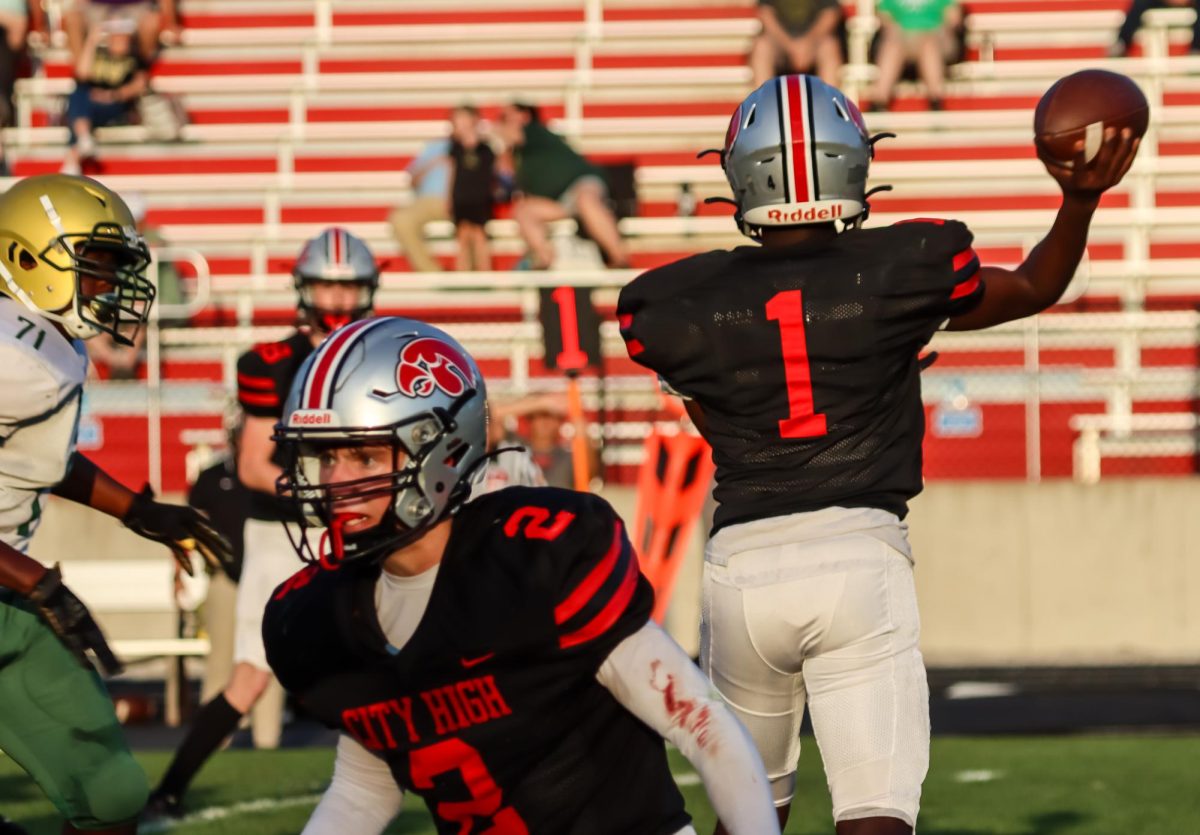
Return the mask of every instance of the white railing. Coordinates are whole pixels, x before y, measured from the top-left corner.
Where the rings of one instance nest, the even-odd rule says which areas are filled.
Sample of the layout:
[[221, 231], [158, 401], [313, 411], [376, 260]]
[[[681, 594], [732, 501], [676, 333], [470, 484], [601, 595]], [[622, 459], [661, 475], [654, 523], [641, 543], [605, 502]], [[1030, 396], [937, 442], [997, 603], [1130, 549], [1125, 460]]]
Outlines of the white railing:
[[1122, 414], [1084, 414], [1071, 417], [1070, 428], [1079, 433], [1072, 447], [1073, 474], [1076, 481], [1086, 484], [1095, 484], [1101, 480], [1103, 458], [1107, 456], [1140, 457], [1194, 455], [1200, 454], [1200, 415], [1193, 413], [1126, 413]]
[[[1190, 368], [1147, 368], [1140, 361], [1143, 347], [1200, 347], [1200, 312], [1057, 313], [1009, 323], [983, 332], [939, 332], [931, 347], [962, 359], [973, 351], [1020, 351], [1021, 362], [999, 368], [935, 366], [924, 374], [924, 398], [931, 403], [945, 402], [960, 392], [974, 402], [1024, 403], [1027, 479], [1040, 479], [1042, 406], [1047, 402], [1103, 401], [1106, 414], [1079, 418], [1077, 431], [1092, 431], [1082, 443], [1079, 460], [1093, 461], [1103, 427], [1142, 426], [1133, 403], [1149, 399], [1184, 400], [1195, 390], [1197, 372]], [[222, 394], [234, 391], [236, 356], [253, 342], [281, 337], [288, 328], [252, 326], [254, 308], [285, 308], [295, 301], [288, 277], [276, 277], [215, 288], [206, 280], [208, 302], [237, 311], [241, 324], [229, 327], [150, 326], [147, 343], [148, 378], [145, 386], [125, 383], [96, 388], [90, 399], [96, 412], [107, 413], [118, 397], [145, 398], [152, 485], [161, 485], [161, 430], [163, 414], [196, 413], [220, 415], [226, 404]], [[567, 285], [593, 287], [598, 303], [611, 304], [618, 289], [636, 274], [632, 271], [593, 271], [574, 273], [518, 272], [389, 275], [377, 299], [380, 308], [480, 306], [492, 305], [522, 312], [520, 323], [442, 324], [481, 359], [503, 359], [509, 364], [509, 375], [492, 383], [493, 395], [513, 395], [554, 388], [556, 380], [535, 375], [533, 365], [542, 357], [541, 330], [538, 320], [538, 289]], [[610, 378], [602, 386], [594, 379], [584, 380], [586, 408], [598, 409], [603, 401], [611, 408], [653, 410], [658, 394], [651, 374]], [[163, 351], [177, 356], [219, 357], [224, 371], [224, 383], [177, 381], [164, 388], [162, 377]], [[1047, 349], [1098, 347], [1113, 351], [1113, 364], [1100, 368], [1046, 366], [1042, 358]], [[607, 357], [625, 356], [615, 321], [601, 325], [602, 349]], [[613, 426], [597, 429], [614, 441], [627, 443], [646, 427]], [[622, 446], [608, 460], [627, 464], [637, 450]], [[220, 432], [201, 432], [204, 443], [218, 444]], [[143, 408], [126, 403], [125, 413], [143, 413]], [[1098, 471], [1089, 463], [1082, 472]]]

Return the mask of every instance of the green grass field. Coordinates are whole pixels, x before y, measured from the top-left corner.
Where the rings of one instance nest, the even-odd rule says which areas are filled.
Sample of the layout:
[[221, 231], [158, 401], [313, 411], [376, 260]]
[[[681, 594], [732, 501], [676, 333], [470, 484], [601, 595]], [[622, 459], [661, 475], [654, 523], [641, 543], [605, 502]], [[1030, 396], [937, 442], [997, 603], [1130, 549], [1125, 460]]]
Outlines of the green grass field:
[[[920, 835], [1200, 835], [1200, 736], [1111, 736], [1065, 737], [937, 738], [933, 745], [933, 765], [924, 790]], [[332, 750], [297, 749], [270, 752], [232, 751], [220, 754], [199, 777], [188, 800], [197, 817], [169, 830], [198, 835], [280, 835], [299, 832], [330, 773]], [[23, 823], [36, 835], [51, 835], [59, 830], [52, 810], [29, 779], [9, 760], [0, 760], [0, 811]], [[814, 742], [807, 739], [800, 774], [800, 793], [786, 833], [832, 833], [828, 798]], [[711, 832], [713, 816], [695, 773], [673, 752], [673, 764], [701, 835]], [[420, 801], [409, 800], [407, 809], [388, 831], [392, 833], [434, 833]], [[139, 757], [153, 780], [166, 765], [167, 753], [150, 753]]]

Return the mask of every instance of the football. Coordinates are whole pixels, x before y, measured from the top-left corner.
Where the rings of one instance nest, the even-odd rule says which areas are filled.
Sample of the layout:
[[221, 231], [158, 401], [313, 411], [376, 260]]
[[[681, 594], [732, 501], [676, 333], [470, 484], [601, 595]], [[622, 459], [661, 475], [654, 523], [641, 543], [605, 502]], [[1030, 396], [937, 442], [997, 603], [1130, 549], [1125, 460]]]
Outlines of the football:
[[1149, 108], [1147, 100], [1136, 83], [1124, 75], [1100, 69], [1087, 69], [1065, 76], [1049, 88], [1037, 105], [1034, 116], [1035, 145], [1039, 158], [1069, 165], [1075, 157], [1075, 145], [1083, 139], [1086, 159], [1090, 163], [1101, 148], [1105, 128], [1130, 128], [1135, 138], [1143, 136], [1148, 126]]

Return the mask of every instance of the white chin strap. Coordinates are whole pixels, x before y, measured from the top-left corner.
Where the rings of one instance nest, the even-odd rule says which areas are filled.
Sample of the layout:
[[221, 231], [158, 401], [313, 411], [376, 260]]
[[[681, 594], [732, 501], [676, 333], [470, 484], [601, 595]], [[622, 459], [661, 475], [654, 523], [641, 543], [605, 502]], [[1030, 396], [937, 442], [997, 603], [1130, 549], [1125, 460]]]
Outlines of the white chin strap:
[[41, 310], [27, 303], [27, 306], [45, 318], [58, 323], [70, 337], [87, 340], [98, 335], [103, 331], [84, 320], [74, 305], [63, 313], [55, 313]]
[[68, 333], [74, 337], [86, 340], [98, 335], [102, 332], [99, 328], [83, 320], [77, 308], [73, 305], [66, 313], [59, 315], [57, 319]]

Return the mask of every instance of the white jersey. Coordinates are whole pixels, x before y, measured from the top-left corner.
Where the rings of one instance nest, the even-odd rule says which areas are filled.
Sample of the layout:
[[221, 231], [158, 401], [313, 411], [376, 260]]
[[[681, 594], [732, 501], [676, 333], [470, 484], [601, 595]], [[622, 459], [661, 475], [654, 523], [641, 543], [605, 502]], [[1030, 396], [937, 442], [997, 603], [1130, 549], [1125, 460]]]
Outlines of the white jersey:
[[75, 445], [82, 390], [87, 370], [87, 356], [81, 340], [68, 340], [53, 324], [9, 297], [0, 297], [0, 428], [0, 540], [24, 553], [39, 523], [44, 494], [62, 480]]

